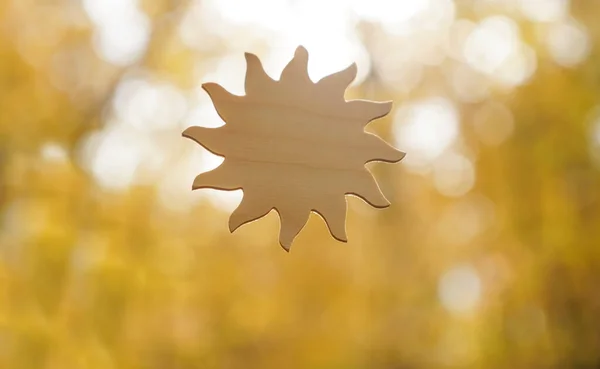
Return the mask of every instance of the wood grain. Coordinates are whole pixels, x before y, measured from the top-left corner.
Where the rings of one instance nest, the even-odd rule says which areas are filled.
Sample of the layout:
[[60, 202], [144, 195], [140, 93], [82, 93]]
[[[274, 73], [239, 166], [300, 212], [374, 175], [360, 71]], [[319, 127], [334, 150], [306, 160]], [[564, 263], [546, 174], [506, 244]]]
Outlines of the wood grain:
[[356, 195], [374, 207], [383, 208], [390, 205], [372, 175], [365, 167], [366, 163], [376, 161], [396, 163], [406, 155], [376, 136], [363, 130], [367, 123], [390, 113], [392, 102], [375, 102], [360, 100], [346, 101], [344, 97], [345, 90], [356, 77], [357, 67], [353, 64], [343, 71], [327, 76], [315, 83], [310, 80], [307, 70], [309, 52], [303, 47], [298, 47], [293, 58], [284, 69], [279, 81], [272, 80], [265, 72], [257, 56], [246, 52], [247, 69], [244, 96], [233, 95], [216, 83], [206, 83], [202, 87], [209, 94], [218, 113], [226, 124], [219, 128], [189, 127], [182, 135], [193, 140], [214, 154], [224, 157], [224, 162], [214, 170], [200, 174], [194, 181], [192, 189], [212, 188], [222, 190], [243, 190], [243, 200], [228, 220], [231, 233], [241, 226], [264, 216], [274, 209], [279, 214], [281, 222], [279, 241], [284, 250], [289, 251], [294, 239], [306, 223], [311, 211], [320, 215], [325, 221], [333, 238], [346, 243], [346, 194]]

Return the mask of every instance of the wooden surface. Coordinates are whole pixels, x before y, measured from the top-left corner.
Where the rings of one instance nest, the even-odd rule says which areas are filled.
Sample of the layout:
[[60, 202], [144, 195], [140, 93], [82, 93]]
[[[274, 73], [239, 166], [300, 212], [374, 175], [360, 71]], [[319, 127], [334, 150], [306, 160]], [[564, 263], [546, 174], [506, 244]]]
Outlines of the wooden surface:
[[193, 183], [193, 189], [210, 188], [224, 190], [243, 189], [243, 200], [228, 220], [231, 233], [242, 225], [262, 217], [274, 209], [278, 212], [281, 222], [279, 240], [282, 247], [288, 252], [294, 239], [306, 223], [311, 211], [318, 213], [326, 222], [332, 236], [340, 241], [347, 242], [345, 221], [347, 208], [345, 194], [356, 195], [375, 207], [382, 208], [390, 206], [372, 175], [364, 166], [367, 162], [380, 161], [393, 163], [400, 161], [405, 155], [374, 135], [363, 131], [366, 124], [389, 113], [392, 102], [345, 101], [344, 92], [356, 76], [357, 69], [355, 64], [342, 71], [326, 77], [313, 84], [307, 73], [308, 54], [306, 48], [298, 47], [294, 57], [283, 71], [279, 81], [272, 80], [265, 72], [257, 56], [246, 52], [247, 70], [245, 85], [246, 96], [232, 95], [216, 83], [206, 83], [202, 87], [209, 94], [218, 113], [227, 124], [218, 128], [190, 127], [183, 132], [183, 136], [192, 139], [214, 154], [224, 157], [224, 162], [214, 170], [200, 174]]

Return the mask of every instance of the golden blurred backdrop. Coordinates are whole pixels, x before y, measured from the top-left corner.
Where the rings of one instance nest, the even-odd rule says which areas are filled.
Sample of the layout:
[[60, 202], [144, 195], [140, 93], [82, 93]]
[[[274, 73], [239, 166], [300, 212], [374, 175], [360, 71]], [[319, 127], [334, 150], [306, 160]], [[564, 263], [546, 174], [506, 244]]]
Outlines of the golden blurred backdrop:
[[[600, 1], [588, 0], [2, 0], [0, 12], [0, 368], [15, 369], [189, 369], [308, 368], [312, 369], [527, 368], [600, 368]], [[275, 212], [229, 235], [226, 219], [241, 199], [241, 192], [190, 191], [195, 175], [219, 165], [220, 160], [180, 134], [191, 125], [214, 127], [223, 124], [200, 84], [215, 81], [234, 93], [243, 94], [246, 51], [257, 54], [275, 79], [300, 44], [310, 52], [309, 73], [313, 81], [357, 62], [359, 72], [346, 97], [395, 101], [392, 114], [367, 126], [409, 155], [399, 164], [369, 163], [392, 206], [379, 211], [349, 196], [348, 245], [332, 240], [322, 220], [313, 214], [288, 255], [277, 244], [279, 221]]]

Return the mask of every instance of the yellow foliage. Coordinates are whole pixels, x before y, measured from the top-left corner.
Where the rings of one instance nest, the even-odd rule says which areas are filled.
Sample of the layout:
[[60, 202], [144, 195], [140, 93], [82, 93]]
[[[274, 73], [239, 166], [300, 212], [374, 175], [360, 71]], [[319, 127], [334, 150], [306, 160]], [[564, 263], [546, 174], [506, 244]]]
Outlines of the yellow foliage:
[[[531, 3], [507, 8], [500, 2], [434, 1], [436, 12], [403, 8], [407, 15], [394, 18], [393, 2], [352, 2], [360, 24], [342, 2], [333, 7], [327, 2], [276, 2], [216, 1], [130, 1], [57, 1], [7, 0], [0, 7], [0, 368], [36, 369], [273, 368], [349, 369], [428, 368], [594, 368], [600, 365], [600, 167], [600, 64], [598, 58], [600, 5], [592, 1], [556, 1], [536, 13]], [[313, 213], [289, 255], [276, 246], [279, 222], [273, 213], [230, 234], [227, 225], [232, 200], [189, 188], [208, 158], [205, 151], [179, 135], [189, 125], [213, 127], [220, 123], [200, 85], [213, 80], [233, 91], [243, 83], [244, 51], [260, 53], [271, 76], [278, 74], [296, 46], [296, 37], [309, 39], [309, 74], [338, 70], [345, 66], [336, 39], [355, 46], [359, 78], [346, 97], [394, 101], [393, 113], [368, 128], [407, 153], [406, 164], [370, 165], [392, 207], [376, 211], [357, 198], [348, 197], [348, 245], [332, 240], [323, 222]], [[501, 42], [517, 28], [520, 32], [514, 54], [495, 66], [496, 58], [514, 45]], [[300, 27], [302, 31], [283, 39], [289, 27]], [[314, 6], [317, 11], [306, 16], [302, 7]], [[346, 31], [360, 36], [343, 40]]]

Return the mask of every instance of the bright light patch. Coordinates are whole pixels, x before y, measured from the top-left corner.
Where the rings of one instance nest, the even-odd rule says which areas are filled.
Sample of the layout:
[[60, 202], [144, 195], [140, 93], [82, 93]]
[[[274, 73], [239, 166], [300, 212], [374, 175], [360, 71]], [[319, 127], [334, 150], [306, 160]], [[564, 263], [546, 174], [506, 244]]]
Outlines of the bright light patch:
[[519, 28], [515, 21], [505, 16], [491, 16], [484, 19], [466, 39], [463, 50], [465, 59], [472, 68], [486, 75], [493, 80], [508, 87], [513, 87], [524, 83], [532, 76], [537, 66], [536, 55], [532, 48], [521, 41]]
[[396, 35], [410, 35], [425, 32], [444, 30], [450, 26], [454, 20], [455, 16], [455, 6], [453, 0], [423, 0], [401, 1], [394, 1], [378, 0], [373, 5], [373, 1], [360, 1], [360, 5], [354, 7], [355, 11], [364, 18], [368, 20], [381, 23], [384, 29], [391, 34]]
[[429, 98], [401, 108], [395, 116], [394, 133], [396, 144], [410, 154], [405, 158], [407, 165], [416, 167], [427, 165], [442, 154], [455, 140], [459, 132], [459, 119], [458, 114], [452, 102], [444, 98]]
[[398, 61], [393, 58], [386, 58], [379, 63], [378, 68], [379, 72], [387, 77], [382, 82], [390, 90], [405, 94], [409, 92], [419, 85], [422, 79], [424, 67], [419, 63]]
[[489, 81], [485, 75], [462, 63], [453, 66], [448, 71], [448, 78], [450, 81], [456, 95], [461, 101], [473, 103], [474, 102], [479, 102], [488, 97], [490, 92]]
[[423, 19], [416, 19], [423, 24], [419, 27], [425, 31], [440, 30], [447, 32], [447, 29], [454, 23], [456, 15], [456, 8], [454, 0], [428, 0], [429, 4], [427, 14]]
[[361, 83], [365, 79], [367, 74], [370, 70], [370, 61], [366, 52], [360, 45], [348, 38], [344, 37], [338, 39], [332, 38], [323, 38], [317, 41], [317, 34], [314, 39], [307, 35], [300, 37], [292, 37], [287, 40], [284, 47], [275, 49], [269, 54], [265, 61], [265, 69], [269, 75], [273, 76], [279, 74], [287, 62], [294, 53], [295, 48], [299, 45], [305, 46], [311, 54], [308, 66], [308, 72], [311, 79], [316, 82], [323, 77], [339, 70], [343, 70], [353, 63], [357, 64], [358, 70], [357, 77], [350, 86], [354, 86]]
[[526, 44], [521, 43], [515, 53], [511, 54], [510, 56], [496, 72], [494, 75], [496, 80], [500, 83], [508, 87], [514, 87], [523, 84], [531, 78], [537, 68], [537, 56], [534, 50]]
[[84, 155], [84, 159], [93, 176], [100, 185], [109, 189], [120, 190], [127, 188], [134, 183], [136, 172], [143, 162], [145, 157], [150, 157], [153, 149], [149, 142], [140, 137], [138, 133], [126, 126], [113, 124], [108, 126], [104, 132], [94, 134], [87, 141]]
[[469, 20], [459, 19], [452, 24], [445, 37], [445, 45], [446, 53], [451, 57], [459, 61], [463, 61], [464, 57], [463, 51], [467, 40], [476, 28], [477, 24]]
[[542, 22], [549, 22], [561, 20], [569, 14], [569, 0], [518, 0], [519, 7], [523, 15], [533, 21]]
[[576, 66], [585, 60], [589, 55], [591, 47], [590, 37], [583, 25], [573, 20], [552, 25], [547, 36], [546, 43], [550, 53], [555, 62], [560, 65], [566, 67], [572, 67]]
[[[268, 54], [260, 57], [264, 62], [265, 69], [271, 76], [278, 75], [293, 53], [297, 46], [301, 45], [307, 48], [311, 54], [308, 71], [311, 79], [318, 80], [324, 76], [343, 69], [355, 61], [358, 67], [358, 73], [354, 85], [361, 83], [370, 69], [370, 60], [356, 33], [355, 21], [348, 2], [337, 0], [323, 2], [319, 0], [305, 0], [291, 4], [277, 0], [260, 0], [256, 2], [243, 2], [236, 0], [211, 0], [207, 2], [209, 9], [220, 15], [229, 25], [250, 25], [268, 29], [274, 32], [268, 43], [271, 47]], [[223, 62], [236, 67], [217, 72], [221, 77], [230, 79], [232, 83], [223, 83], [217, 80], [212, 79], [234, 93], [243, 94], [243, 74], [245, 69], [243, 56], [236, 52], [235, 59], [228, 57]], [[252, 53], [256, 50], [244, 50]], [[242, 74], [241, 79], [237, 72]]]
[[438, 289], [438, 294], [441, 304], [449, 311], [455, 313], [466, 313], [472, 311], [478, 304], [481, 297], [481, 280], [476, 270], [471, 265], [457, 265], [444, 273], [439, 280]]
[[[215, 1], [191, 0], [191, 3], [179, 23], [178, 32], [180, 38], [185, 45], [195, 50], [209, 54], [213, 53], [217, 50], [222, 50], [222, 42], [227, 42], [227, 49], [232, 49], [239, 39], [240, 30], [228, 23], [223, 21], [224, 16], [221, 14]], [[248, 36], [253, 37], [252, 33], [247, 33], [243, 36]], [[260, 27], [258, 24], [251, 27]]]
[[198, 103], [194, 109], [190, 111], [188, 115], [184, 121], [182, 127], [184, 129], [193, 126], [201, 126], [209, 128], [216, 128], [221, 126], [225, 124], [218, 114], [213, 106], [210, 102], [203, 101]]
[[388, 25], [392, 25], [408, 21], [425, 11], [430, 7], [430, 0], [393, 1], [385, 0], [372, 0], [368, 1], [360, 0], [353, 0], [351, 6], [353, 11], [362, 18], [369, 21], [382, 23]]
[[464, 195], [473, 188], [475, 181], [475, 169], [473, 163], [467, 158], [461, 155], [454, 153], [448, 153], [436, 160], [433, 173], [434, 179], [434, 184], [438, 192], [446, 196], [453, 197], [459, 197]]
[[118, 86], [113, 104], [119, 120], [127, 123], [140, 130], [157, 130], [170, 128], [174, 126], [184, 117], [187, 110], [187, 102], [185, 97], [180, 90], [170, 84], [162, 83], [156, 83], [143, 79], [126, 79]]
[[229, 0], [214, 0], [208, 1], [208, 5], [216, 10], [223, 18], [227, 22], [232, 24], [249, 25], [266, 28], [274, 31], [282, 29], [289, 20], [290, 14], [290, 8], [288, 2], [277, 0], [255, 0], [251, 1]]
[[[244, 85], [246, 69], [246, 63], [243, 53], [236, 53], [228, 54], [220, 59], [215, 70], [207, 74], [202, 78], [203, 82], [212, 82], [217, 83], [228, 89], [232, 93], [238, 95], [244, 95], [245, 93]], [[199, 85], [198, 93], [208, 97], [206, 92]]]
[[94, 47], [100, 56], [109, 62], [118, 65], [127, 65], [133, 63], [141, 57], [147, 45], [150, 35], [150, 23], [147, 17], [139, 8], [136, 0], [83, 0], [83, 6], [91, 20], [95, 23], [96, 27], [94, 38]]
[[493, 74], [516, 50], [519, 44], [518, 27], [514, 21], [509, 18], [502, 16], [492, 16], [483, 20], [467, 38], [464, 48], [464, 55], [468, 63], [475, 69], [488, 74]]
[[68, 154], [64, 147], [56, 143], [52, 142], [48, 142], [43, 145], [40, 150], [41, 157], [45, 160], [51, 162], [65, 162], [68, 158]]
[[355, 62], [358, 67], [358, 73], [353, 85], [359, 84], [363, 81], [370, 69], [370, 60], [356, 33], [354, 20], [350, 17], [350, 11], [344, 3], [340, 1], [303, 0], [294, 4], [293, 16], [285, 27], [274, 40], [269, 42], [273, 46], [270, 53], [264, 61], [266, 71], [272, 76], [278, 75], [299, 45], [306, 47], [310, 54], [308, 69], [309, 76], [314, 81], [337, 71], [342, 70]]

